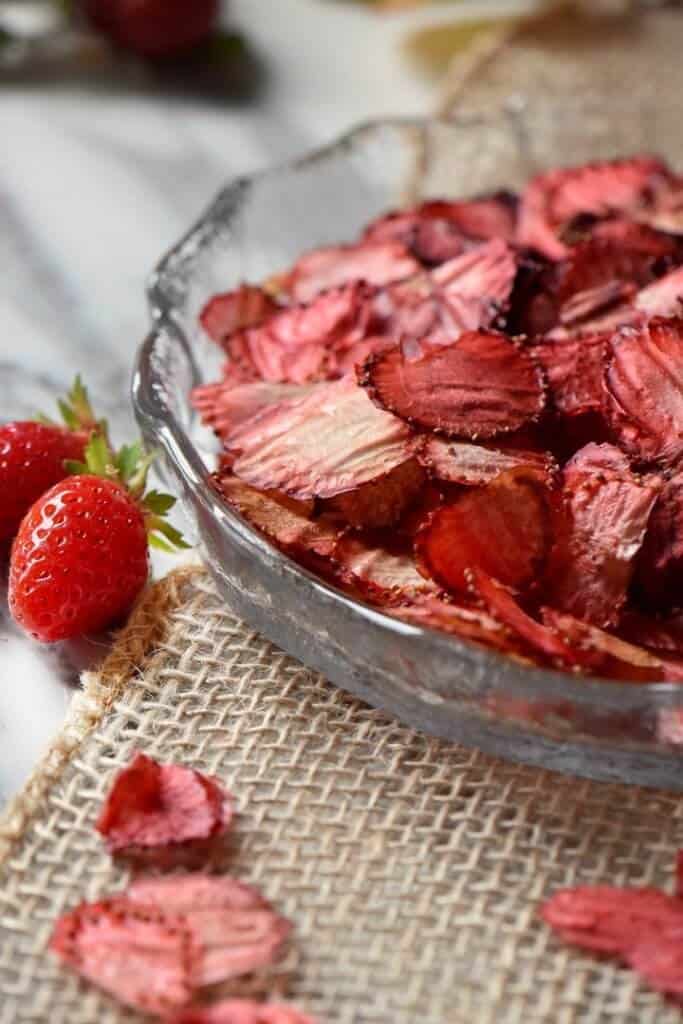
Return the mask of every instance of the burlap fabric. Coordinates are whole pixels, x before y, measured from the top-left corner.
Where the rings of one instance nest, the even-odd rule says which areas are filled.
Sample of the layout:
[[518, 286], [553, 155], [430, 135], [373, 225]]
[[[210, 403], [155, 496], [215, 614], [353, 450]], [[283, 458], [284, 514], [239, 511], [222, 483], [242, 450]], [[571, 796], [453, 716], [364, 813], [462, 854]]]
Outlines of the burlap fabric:
[[[471, 49], [455, 58], [442, 84], [438, 113], [445, 116], [457, 110], [484, 112], [498, 109], [506, 104], [544, 106], [550, 110], [551, 121], [568, 102], [580, 106], [583, 101], [599, 105], [601, 97], [633, 107], [634, 113], [643, 109], [646, 122], [636, 126], [636, 142], [627, 138], [614, 140], [614, 152], [632, 152], [634, 144], [656, 146], [657, 140], [671, 132], [680, 135], [680, 96], [683, 85], [683, 63], [680, 58], [683, 42], [683, 10], [680, 5], [664, 10], [637, 10], [622, 16], [590, 16], [577, 10], [557, 11], [515, 23], [503, 23], [482, 35]], [[570, 160], [571, 152], [561, 152], [561, 131], [550, 132], [544, 124], [533, 143], [541, 156], [545, 139], [549, 143], [549, 159]], [[585, 3], [586, 12], [596, 5]]]
[[422, 736], [351, 698], [270, 645], [229, 613], [203, 571], [184, 571], [152, 587], [100, 672], [86, 677], [83, 693], [76, 696], [65, 731], [3, 821], [0, 839], [0, 1024], [118, 1024], [139, 1019], [60, 968], [44, 948], [55, 918], [64, 908], [121, 887], [125, 874], [108, 858], [91, 826], [112, 776], [136, 748], [219, 775], [238, 798], [239, 821], [218, 867], [257, 884], [296, 925], [288, 956], [278, 967], [230, 990], [286, 997], [330, 1024], [559, 1024], [618, 1021], [622, 1024], [666, 1024], [680, 1019], [678, 1011], [640, 985], [631, 973], [562, 947], [537, 919], [538, 901], [558, 887], [580, 881], [669, 885], [675, 852], [683, 842], [683, 805], [675, 795], [580, 781], [509, 764]]

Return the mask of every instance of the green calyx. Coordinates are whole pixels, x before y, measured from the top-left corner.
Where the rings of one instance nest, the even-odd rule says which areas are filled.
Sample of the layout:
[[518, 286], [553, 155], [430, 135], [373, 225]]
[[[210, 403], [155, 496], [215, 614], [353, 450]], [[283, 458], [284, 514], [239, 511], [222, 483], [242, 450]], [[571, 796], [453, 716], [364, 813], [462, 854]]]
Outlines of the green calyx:
[[[85, 448], [83, 461], [66, 460], [65, 467], [69, 475], [94, 475], [110, 480], [125, 489], [138, 504], [143, 512], [150, 546], [170, 553], [189, 548], [181, 533], [166, 520], [166, 516], [176, 503], [173, 496], [154, 490], [145, 493], [149, 469], [157, 453], [147, 453], [140, 442], [122, 446], [118, 451], [114, 450], [109, 440], [106, 421], [94, 421], [84, 388], [77, 378], [80, 396], [85, 396], [91, 419], [91, 435]], [[65, 411], [71, 410], [82, 423], [80, 415], [74, 408], [72, 391], [70, 404], [64, 403], [63, 415], [68, 426], [70, 424]]]
[[[57, 403], [63, 425], [73, 432], [90, 434], [98, 432], [107, 437], [107, 425], [106, 420], [97, 420], [92, 408], [87, 390], [78, 374], [71, 388], [64, 399], [58, 399]], [[39, 413], [35, 418], [40, 423], [55, 426], [55, 421]]]

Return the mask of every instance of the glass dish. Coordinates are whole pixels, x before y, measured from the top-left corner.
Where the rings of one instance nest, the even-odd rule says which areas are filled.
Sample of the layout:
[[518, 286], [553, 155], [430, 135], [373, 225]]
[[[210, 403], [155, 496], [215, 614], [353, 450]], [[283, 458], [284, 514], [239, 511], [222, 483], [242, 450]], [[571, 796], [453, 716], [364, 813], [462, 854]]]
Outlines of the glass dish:
[[204, 558], [229, 606], [272, 641], [343, 688], [421, 730], [502, 756], [591, 777], [683, 789], [683, 725], [683, 687], [670, 684], [627, 684], [532, 668], [437, 632], [401, 623], [327, 585], [283, 555], [222, 503], [207, 481], [213, 443], [192, 412], [188, 398], [192, 385], [216, 378], [222, 354], [201, 335], [196, 316], [208, 296], [245, 280], [257, 281], [288, 266], [302, 251], [323, 244], [353, 239], [367, 221], [389, 208], [421, 197], [469, 195], [521, 184], [541, 167], [649, 150], [659, 151], [675, 165], [683, 166], [683, 136], [658, 138], [656, 110], [594, 105], [565, 111], [514, 106], [491, 117], [462, 116], [448, 121], [394, 120], [363, 124], [333, 144], [282, 167], [232, 182], [218, 197], [195, 226], [160, 263], [147, 289], [154, 326], [139, 353], [133, 384], [134, 409], [146, 441], [164, 452], [164, 473], [180, 495]]

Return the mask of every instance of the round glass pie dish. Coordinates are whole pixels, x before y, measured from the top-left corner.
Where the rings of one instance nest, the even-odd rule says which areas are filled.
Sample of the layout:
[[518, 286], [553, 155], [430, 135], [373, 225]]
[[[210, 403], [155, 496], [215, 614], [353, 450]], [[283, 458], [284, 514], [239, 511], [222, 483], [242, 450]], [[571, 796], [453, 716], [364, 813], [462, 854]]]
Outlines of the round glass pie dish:
[[189, 393], [194, 384], [216, 378], [222, 355], [202, 334], [196, 317], [207, 298], [244, 280], [257, 281], [289, 265], [305, 249], [354, 238], [365, 223], [382, 212], [417, 198], [470, 195], [520, 185], [532, 174], [545, 167], [647, 151], [658, 151], [674, 165], [683, 166], [683, 139], [657, 139], [657, 118], [640, 108], [583, 107], [567, 111], [513, 107], [493, 117], [464, 116], [450, 121], [391, 120], [362, 125], [328, 147], [278, 168], [235, 181], [222, 191], [200, 220], [158, 265], [148, 288], [153, 327], [140, 350], [133, 383], [133, 403], [145, 440], [164, 453], [164, 472], [181, 497], [203, 555], [219, 587], [234, 610], [274, 642], [345, 689], [422, 730], [500, 755], [592, 777], [683, 789], [683, 688], [678, 684], [613, 682], [532, 668], [450, 636], [399, 622], [327, 585], [282, 554], [223, 503], [207, 481], [213, 444], [190, 407]]

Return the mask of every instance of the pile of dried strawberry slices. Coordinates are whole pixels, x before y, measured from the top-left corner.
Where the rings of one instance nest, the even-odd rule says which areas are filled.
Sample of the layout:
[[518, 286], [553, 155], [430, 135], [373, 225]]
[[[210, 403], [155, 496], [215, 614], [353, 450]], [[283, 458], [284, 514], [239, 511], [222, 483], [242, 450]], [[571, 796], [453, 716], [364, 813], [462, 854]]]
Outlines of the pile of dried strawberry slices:
[[528, 663], [618, 679], [683, 681], [683, 180], [657, 158], [642, 156], [539, 174], [517, 195], [505, 192], [461, 201], [439, 200], [389, 214], [369, 224], [357, 242], [305, 252], [288, 272], [213, 297], [201, 312], [202, 329], [227, 353], [223, 379], [193, 391], [193, 404], [223, 444], [219, 470], [212, 479], [225, 502], [292, 559], [353, 596], [411, 624], [437, 629]]

